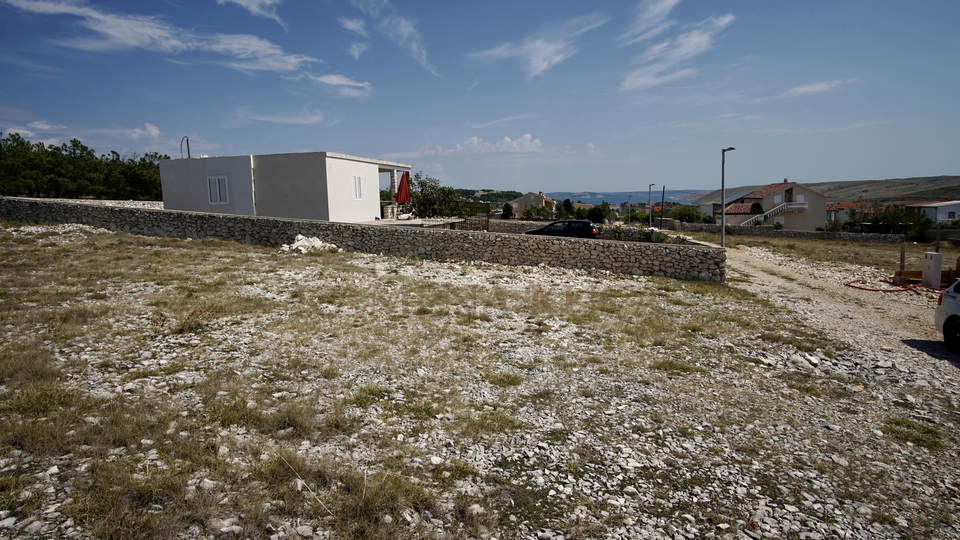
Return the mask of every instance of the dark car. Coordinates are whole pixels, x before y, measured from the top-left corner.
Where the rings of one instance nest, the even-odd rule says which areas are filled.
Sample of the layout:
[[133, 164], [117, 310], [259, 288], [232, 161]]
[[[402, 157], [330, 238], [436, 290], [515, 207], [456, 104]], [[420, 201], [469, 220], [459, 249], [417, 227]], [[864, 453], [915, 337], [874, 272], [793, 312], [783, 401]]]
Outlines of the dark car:
[[599, 231], [596, 225], [590, 221], [584, 220], [561, 220], [555, 221], [543, 227], [523, 232], [524, 235], [540, 235], [599, 239]]

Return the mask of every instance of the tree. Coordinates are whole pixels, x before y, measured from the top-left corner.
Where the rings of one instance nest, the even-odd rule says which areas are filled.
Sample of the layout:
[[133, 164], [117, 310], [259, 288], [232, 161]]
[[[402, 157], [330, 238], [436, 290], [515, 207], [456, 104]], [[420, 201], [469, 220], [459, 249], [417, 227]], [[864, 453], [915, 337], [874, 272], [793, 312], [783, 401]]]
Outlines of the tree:
[[513, 206], [508, 202], [504, 202], [502, 209], [502, 213], [501, 215], [502, 219], [512, 219], [514, 216]]
[[421, 218], [456, 216], [460, 210], [460, 204], [464, 199], [451, 187], [441, 186], [438, 179], [424, 176], [422, 172], [418, 172], [414, 176], [411, 184], [410, 195], [414, 213]]
[[557, 206], [555, 212], [557, 219], [568, 219], [576, 217], [575, 209], [572, 203], [568, 197]]
[[711, 223], [715, 220], [711, 216], [707, 215], [700, 211], [698, 207], [691, 205], [681, 205], [674, 209], [671, 214], [671, 218], [687, 223], [696, 223], [700, 222]]
[[40, 197], [65, 197], [69, 198], [90, 197], [119, 199], [162, 200], [159, 161], [170, 157], [155, 152], [127, 157], [113, 151], [97, 158], [95, 152], [74, 138], [67, 144], [56, 146], [41, 143], [31, 144], [16, 132], [0, 139], [0, 194], [13, 196], [22, 195]]
[[586, 213], [588, 219], [593, 222], [599, 224], [604, 224], [612, 211], [609, 204], [605, 201], [602, 201], [600, 205], [596, 205], [590, 208]]
[[844, 226], [847, 230], [854, 230], [861, 232], [892, 234], [904, 234], [907, 238], [920, 239], [924, 230], [933, 226], [934, 222], [924, 215], [919, 213], [907, 213], [903, 206], [881, 206], [878, 202], [868, 208], [852, 209], [848, 211], [850, 218]]

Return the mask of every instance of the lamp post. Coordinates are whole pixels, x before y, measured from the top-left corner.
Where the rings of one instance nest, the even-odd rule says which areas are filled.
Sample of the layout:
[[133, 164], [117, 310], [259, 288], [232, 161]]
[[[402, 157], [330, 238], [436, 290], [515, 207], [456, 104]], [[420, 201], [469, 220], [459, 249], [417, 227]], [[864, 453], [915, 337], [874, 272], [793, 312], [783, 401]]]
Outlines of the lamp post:
[[721, 178], [721, 247], [725, 247], [725, 152], [736, 150], [733, 146], [728, 148], [722, 149], [721, 153], [722, 155]]
[[652, 204], [651, 206], [652, 198], [652, 186], [656, 184], [649, 184], [648, 189], [648, 207], [649, 227], [652, 228]]
[[627, 222], [628, 227], [630, 223], [630, 201], [633, 195], [629, 195], [631, 196], [628, 196], [627, 209], [627, 217], [628, 219]]

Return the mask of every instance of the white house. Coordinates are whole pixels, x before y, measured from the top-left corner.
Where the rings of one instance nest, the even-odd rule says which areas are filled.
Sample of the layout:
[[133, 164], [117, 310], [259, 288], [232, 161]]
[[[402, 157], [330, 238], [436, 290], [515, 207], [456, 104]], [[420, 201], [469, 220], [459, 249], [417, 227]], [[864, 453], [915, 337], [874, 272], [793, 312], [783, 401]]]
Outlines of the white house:
[[905, 207], [908, 213], [919, 213], [924, 215], [935, 222], [948, 222], [960, 219], [960, 201], [942, 201], [910, 204]]
[[252, 216], [259, 216], [346, 222], [372, 221], [380, 216], [379, 172], [390, 172], [393, 186], [397, 171], [410, 171], [412, 165], [331, 152], [211, 157], [164, 160], [160, 162], [161, 182], [165, 209]]

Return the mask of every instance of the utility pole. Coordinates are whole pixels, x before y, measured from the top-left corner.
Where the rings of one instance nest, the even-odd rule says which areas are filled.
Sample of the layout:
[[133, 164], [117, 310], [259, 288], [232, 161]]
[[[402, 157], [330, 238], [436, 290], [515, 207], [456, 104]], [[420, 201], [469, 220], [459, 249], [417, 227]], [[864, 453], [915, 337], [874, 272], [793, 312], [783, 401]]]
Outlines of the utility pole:
[[721, 247], [725, 247], [725, 224], [726, 222], [725, 215], [725, 152], [736, 150], [733, 146], [722, 150], [721, 186]]
[[650, 183], [648, 187], [648, 203], [647, 207], [649, 220], [649, 227], [652, 228], [652, 222], [653, 224], [652, 215], [652, 188], [655, 184]]

